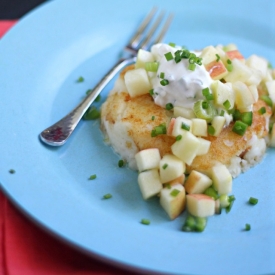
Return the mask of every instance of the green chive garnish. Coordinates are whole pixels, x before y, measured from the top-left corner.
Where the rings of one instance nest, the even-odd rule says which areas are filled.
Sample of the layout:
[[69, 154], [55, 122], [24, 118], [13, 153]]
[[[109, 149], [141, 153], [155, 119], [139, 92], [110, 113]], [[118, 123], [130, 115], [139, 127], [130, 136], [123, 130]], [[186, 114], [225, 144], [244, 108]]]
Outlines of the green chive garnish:
[[254, 205], [256, 205], [258, 203], [258, 199], [256, 198], [250, 197], [249, 200], [249, 204]]
[[265, 107], [261, 107], [258, 112], [260, 112], [258, 113], [262, 115], [266, 113], [266, 108]]
[[107, 195], [106, 193], [103, 197], [103, 199], [108, 199], [112, 198], [112, 196], [109, 192]]
[[160, 82], [161, 85], [164, 86], [168, 85], [169, 83], [170, 82], [166, 79], [162, 79]]
[[181, 128], [187, 131], [191, 130], [190, 129], [190, 126], [184, 123], [182, 123]]
[[260, 95], [260, 99], [264, 101], [268, 106], [272, 107], [273, 105], [273, 103], [270, 97], [266, 95], [262, 95], [261, 97]]
[[100, 111], [95, 108], [97, 107], [92, 106], [88, 108], [88, 109], [83, 116], [83, 119], [86, 120], [92, 120], [96, 119], [100, 117]]
[[182, 135], [178, 135], [177, 137], [176, 135], [176, 141], [178, 141], [182, 139]]
[[167, 103], [166, 106], [166, 110], [172, 110], [174, 107], [172, 103]]
[[243, 136], [245, 133], [247, 129], [248, 125], [244, 123], [243, 122], [238, 120], [239, 121], [236, 121], [232, 129], [232, 131], [239, 135]]
[[120, 167], [120, 168], [124, 166], [125, 163], [124, 160], [122, 160], [122, 159], [118, 161], [118, 167]]
[[229, 100], [227, 100], [223, 103], [223, 105], [227, 111], [228, 110], [231, 108], [231, 104], [230, 104]]
[[94, 174], [90, 176], [89, 179], [89, 180], [93, 180], [96, 179], [97, 175], [96, 177], [96, 174]]
[[171, 52], [169, 52], [165, 54], [164, 55], [167, 61], [169, 61], [173, 59], [173, 56]]
[[157, 72], [159, 65], [159, 63], [157, 62], [146, 62], [145, 65], [145, 70], [149, 72]]
[[168, 164], [166, 162], [162, 167], [164, 170], [168, 167]]
[[251, 111], [252, 112], [247, 112], [241, 113], [240, 117], [241, 121], [248, 125], [249, 126], [253, 125], [252, 124], [253, 118], [253, 112]]
[[151, 120], [155, 120], [155, 116], [152, 116]]
[[84, 79], [81, 75], [77, 80], [78, 84], [79, 83], [84, 81]]
[[212, 125], [208, 125], [208, 129], [206, 130], [208, 130], [208, 134], [212, 136], [215, 134], [215, 129]]
[[216, 58], [217, 63], [220, 59], [220, 57], [217, 53], [216, 55], [217, 59]]
[[173, 189], [170, 193], [171, 196], [175, 197], [181, 192], [177, 189]]
[[161, 72], [159, 77], [162, 79], [164, 79], [165, 75], [165, 73], [163, 72]]
[[150, 225], [150, 220], [148, 219], [142, 219], [141, 222], [141, 224], [148, 225]]
[[208, 100], [213, 100], [214, 98], [212, 93], [211, 95], [209, 88], [207, 87], [208, 88], [204, 88], [202, 91], [203, 96]]
[[162, 134], [166, 134], [166, 124], [162, 123], [164, 124], [160, 124], [160, 125], [155, 127], [151, 132], [151, 137], [155, 137]]
[[250, 231], [251, 229], [251, 225], [249, 224], [245, 224], [245, 231]]
[[172, 47], [175, 47], [176, 45], [176, 44], [172, 42], [171, 41], [168, 45]]
[[217, 199], [219, 198], [217, 191], [211, 186], [207, 188], [204, 192], [204, 194], [209, 196], [216, 200]]
[[154, 89], [150, 89], [149, 92], [149, 93], [152, 97], [154, 94]]
[[233, 66], [231, 60], [229, 60], [228, 58], [226, 67], [229, 72], [231, 72], [233, 70]]
[[196, 64], [191, 64], [191, 62], [188, 66], [188, 69], [192, 71], [194, 71], [196, 67]]
[[14, 174], [15, 172], [15, 170], [14, 169], [10, 169], [9, 172], [10, 174]]

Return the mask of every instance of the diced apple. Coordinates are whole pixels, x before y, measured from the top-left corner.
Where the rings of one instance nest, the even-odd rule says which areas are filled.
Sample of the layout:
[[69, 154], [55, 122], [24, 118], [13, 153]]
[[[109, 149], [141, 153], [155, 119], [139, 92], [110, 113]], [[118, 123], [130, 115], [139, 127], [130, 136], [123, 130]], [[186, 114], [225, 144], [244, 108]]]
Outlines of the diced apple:
[[269, 146], [274, 147], [275, 147], [275, 123], [273, 123], [272, 128], [270, 135]]
[[195, 118], [194, 118], [190, 121], [192, 121], [192, 133], [196, 136], [204, 136], [204, 137], [208, 136], [207, 127], [207, 122], [205, 119]]
[[216, 61], [212, 61], [212, 62], [205, 65], [206, 70], [208, 71], [210, 75], [213, 80], [218, 80], [224, 78], [228, 73], [227, 69], [226, 68], [221, 60], [218, 61], [214, 60]]
[[214, 81], [211, 85], [211, 89], [214, 97], [214, 100], [215, 104], [221, 107], [224, 107], [224, 102], [229, 101], [231, 108], [230, 108], [231, 110], [234, 106], [235, 98], [235, 94], [233, 90], [232, 85], [231, 83], [221, 83], [223, 82], [216, 80], [218, 81]]
[[239, 60], [238, 59], [234, 59], [230, 62], [232, 62], [232, 67], [233, 67], [232, 71], [227, 74], [224, 78], [226, 81], [227, 82], [233, 82], [231, 83], [238, 81], [246, 82], [251, 76], [252, 72], [250, 68], [245, 64]]
[[172, 153], [179, 158], [184, 162], [189, 165], [192, 163], [194, 158], [195, 158], [200, 145], [200, 143], [199, 139], [190, 132], [189, 131], [185, 131], [185, 132], [181, 139], [175, 142], [171, 147]]
[[170, 218], [172, 220], [179, 216], [183, 211], [185, 208], [185, 200], [186, 196], [185, 195], [185, 191], [184, 187], [180, 184], [175, 184], [177, 185], [174, 185], [170, 188], [163, 188], [160, 193], [160, 203], [164, 210], [166, 211]]
[[259, 95], [258, 90], [256, 85], [249, 85], [248, 88], [250, 91], [253, 97], [255, 102], [257, 102], [259, 97]]
[[186, 181], [184, 185], [186, 192], [190, 194], [202, 194], [206, 189], [212, 185], [212, 181], [209, 177], [204, 174], [194, 170], [192, 170]]
[[202, 63], [205, 65], [210, 63], [218, 59], [217, 58], [218, 53], [217, 49], [212, 46], [207, 46], [209, 47], [205, 47], [202, 51], [201, 56], [200, 54], [200, 58], [202, 58]]
[[217, 190], [218, 194], [222, 195], [223, 194], [227, 194], [231, 193], [232, 189], [232, 177], [229, 171], [226, 166], [222, 164], [219, 164], [212, 167], [210, 172], [213, 183], [214, 188]]
[[227, 57], [231, 60], [235, 59], [239, 59], [241, 61], [245, 61], [244, 57], [243, 56], [239, 51], [240, 50], [235, 49], [237, 50], [231, 50], [226, 52]]
[[126, 87], [131, 97], [135, 97], [140, 95], [147, 94], [151, 88], [151, 86], [146, 70], [142, 68], [131, 70], [130, 70], [126, 72], [124, 78]]
[[236, 45], [232, 43], [229, 44], [224, 46], [223, 48], [225, 52], [230, 51], [237, 50], [238, 49]]
[[166, 183], [175, 179], [179, 177], [184, 173], [186, 168], [185, 165], [182, 160], [175, 156], [171, 154], [167, 154], [166, 156], [165, 154], [159, 163], [159, 167], [160, 179], [162, 183]]
[[186, 196], [187, 202], [187, 206], [188, 212], [194, 216], [203, 218], [214, 215], [215, 213], [215, 201], [213, 198], [203, 194], [189, 194]]
[[275, 103], [275, 80], [273, 80], [269, 81], [265, 82], [265, 83], [269, 96], [271, 99], [274, 105]]
[[193, 109], [186, 108], [177, 106], [174, 106], [174, 117], [179, 117], [179, 116], [189, 119], [194, 118], [196, 117], [194, 113]]
[[146, 200], [160, 193], [160, 192], [162, 188], [162, 184], [160, 180], [159, 174], [157, 169], [151, 169], [153, 170], [149, 170], [139, 173], [138, 177], [138, 181], [139, 187], [141, 191], [143, 198]]
[[148, 51], [141, 49], [139, 49], [137, 56], [137, 61], [136, 59], [135, 67], [136, 69], [141, 68], [145, 68], [145, 63], [148, 62], [152, 62], [154, 61], [154, 57], [152, 53]]
[[262, 79], [262, 75], [260, 71], [252, 68], [250, 68], [251, 72], [251, 73], [250, 77], [246, 80], [246, 84], [249, 85], [253, 85], [258, 86], [261, 82], [263, 78]]
[[215, 116], [212, 121], [211, 123], [215, 130], [214, 134], [212, 135], [218, 137], [219, 136], [225, 124], [226, 120], [224, 116]]
[[170, 185], [180, 184], [183, 185], [185, 181], [185, 174], [182, 174], [182, 175], [175, 179], [167, 183]]
[[246, 61], [247, 66], [256, 70], [259, 70], [261, 73], [262, 78], [266, 75], [268, 68], [268, 61], [264, 58], [261, 57], [257, 55], [251, 55]]
[[187, 130], [183, 128], [185, 127], [183, 126], [187, 126], [187, 127], [190, 131], [192, 127], [192, 121], [183, 117], [178, 117], [176, 118], [172, 118], [168, 126], [167, 131], [167, 135], [171, 136], [176, 137], [179, 135], [181, 135]]
[[203, 138], [198, 137], [199, 143], [199, 147], [196, 154], [198, 156], [207, 154], [209, 150], [211, 145], [211, 141], [207, 140]]
[[255, 100], [251, 92], [247, 86], [247, 85], [240, 81], [236, 81], [238, 82], [233, 83], [233, 89], [235, 92], [235, 103], [237, 107], [240, 111], [246, 109], [254, 103], [255, 103]]
[[157, 168], [159, 167], [159, 165], [161, 158], [160, 154], [159, 149], [155, 148], [148, 148], [150, 149], [145, 149], [138, 152], [135, 156], [135, 158], [139, 172], [146, 170]]

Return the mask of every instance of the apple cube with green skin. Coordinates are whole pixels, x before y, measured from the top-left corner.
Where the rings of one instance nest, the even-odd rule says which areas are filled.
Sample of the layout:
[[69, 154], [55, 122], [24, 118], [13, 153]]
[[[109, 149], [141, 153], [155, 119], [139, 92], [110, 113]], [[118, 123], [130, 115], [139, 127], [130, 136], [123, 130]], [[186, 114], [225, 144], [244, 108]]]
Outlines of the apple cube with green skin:
[[189, 131], [185, 131], [181, 139], [175, 142], [171, 147], [172, 153], [179, 158], [185, 163], [189, 165], [191, 165], [194, 159], [195, 158], [200, 145], [200, 143], [199, 139], [190, 132]]
[[275, 80], [272, 80], [265, 82], [266, 87], [270, 98], [272, 101], [274, 105], [275, 103]]
[[201, 56], [200, 54], [200, 58], [202, 58], [202, 63], [205, 65], [210, 63], [216, 60], [217, 60], [217, 55], [219, 54], [218, 50], [215, 47], [211, 46], [207, 46], [209, 47], [205, 47], [202, 51]]
[[256, 70], [260, 71], [262, 79], [263, 78], [264, 78], [267, 72], [268, 68], [268, 61], [266, 59], [256, 55], [252, 55], [246, 59], [246, 65], [251, 68]]
[[184, 211], [185, 207], [185, 200], [186, 196], [184, 187], [180, 184], [175, 184], [177, 185], [174, 185], [170, 188], [166, 187], [161, 190], [160, 195], [160, 203], [163, 208], [167, 213], [169, 216], [171, 220], [173, 220], [177, 217]]
[[202, 194], [206, 189], [212, 185], [212, 180], [207, 176], [206, 175], [195, 170], [192, 170], [184, 185], [185, 189], [188, 194]]
[[179, 117], [179, 116], [189, 119], [195, 118], [196, 117], [193, 110], [188, 108], [178, 106], [174, 106], [174, 117]]
[[154, 61], [154, 57], [152, 53], [148, 51], [141, 49], [139, 49], [137, 56], [137, 61], [136, 59], [135, 67], [136, 69], [141, 68], [145, 68], [145, 63], [149, 62], [153, 62]]
[[126, 72], [124, 77], [125, 83], [127, 90], [131, 97], [141, 96], [139, 95], [147, 94], [152, 87], [147, 74], [146, 70], [142, 68], [140, 68], [136, 69], [130, 70]]
[[232, 67], [233, 67], [232, 71], [227, 74], [224, 78], [226, 82], [235, 82], [239, 81], [243, 82], [247, 82], [250, 78], [252, 74], [252, 70], [245, 64], [239, 60], [238, 59], [234, 59], [230, 62], [232, 62]]
[[171, 154], [167, 154], [166, 156], [165, 154], [159, 163], [159, 167], [160, 181], [163, 183], [167, 183], [183, 175], [186, 169], [185, 163], [183, 163], [183, 161], [177, 157]]
[[188, 127], [190, 131], [192, 128], [192, 121], [189, 119], [182, 117], [178, 117], [176, 118], [172, 118], [168, 126], [167, 133], [167, 135], [171, 136], [176, 137], [179, 135], [183, 135], [186, 130], [185, 130], [181, 127], [184, 125]]
[[198, 137], [199, 142], [199, 146], [196, 154], [198, 156], [207, 154], [209, 150], [211, 145], [211, 141], [205, 139], [200, 137]]
[[215, 200], [211, 197], [204, 194], [188, 194], [186, 197], [187, 205], [187, 209], [190, 214], [194, 216], [203, 218], [211, 216], [215, 214]]
[[155, 148], [148, 148], [150, 149], [145, 149], [138, 152], [135, 156], [135, 158], [139, 172], [140, 172], [151, 169], [158, 168], [161, 158], [160, 154], [159, 149]]
[[234, 106], [235, 98], [235, 94], [233, 90], [232, 85], [231, 83], [223, 83], [220, 81], [215, 81], [211, 84], [211, 88], [213, 95], [215, 104], [221, 107], [225, 107], [222, 105], [228, 100], [230, 104], [231, 108], [230, 108], [231, 110]]
[[208, 136], [207, 125], [207, 121], [204, 119], [196, 118], [194, 118], [190, 121], [192, 121], [192, 133], [196, 136], [202, 137], [200, 136], [206, 137]]
[[143, 198], [146, 200], [160, 193], [160, 192], [162, 188], [163, 187], [159, 176], [158, 169], [151, 169], [153, 170], [149, 170], [139, 173], [138, 177], [138, 181], [139, 187], [141, 191]]
[[218, 193], [218, 194], [222, 195], [224, 194], [228, 194], [232, 192], [232, 177], [229, 171], [226, 166], [222, 164], [219, 164], [212, 167], [210, 172], [214, 187]]
[[236, 81], [238, 82], [233, 83], [233, 89], [235, 92], [235, 102], [237, 109], [241, 110], [245, 110], [254, 103], [255, 103], [255, 100], [251, 92], [246, 84], [240, 81]]
[[215, 130], [214, 134], [212, 135], [218, 137], [219, 136], [225, 124], [226, 120], [224, 116], [215, 116], [212, 121], [211, 123]]

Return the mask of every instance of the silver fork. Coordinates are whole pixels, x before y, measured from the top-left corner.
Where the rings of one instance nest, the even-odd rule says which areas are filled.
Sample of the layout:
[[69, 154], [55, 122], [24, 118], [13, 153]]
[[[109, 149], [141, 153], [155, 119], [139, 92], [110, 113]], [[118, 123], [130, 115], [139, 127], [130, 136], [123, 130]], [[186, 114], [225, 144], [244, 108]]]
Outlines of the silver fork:
[[[171, 14], [168, 16], [159, 33], [155, 39], [152, 39], [154, 34], [157, 30], [163, 19], [165, 13], [161, 13], [156, 19], [154, 23], [152, 23], [157, 9], [153, 8], [138, 28], [136, 32], [123, 50], [124, 55], [128, 54], [128, 58], [121, 58], [110, 70], [95, 87], [92, 92], [85, 97], [83, 101], [78, 104], [70, 113], [60, 120], [40, 133], [40, 139], [45, 143], [52, 146], [62, 146], [68, 139], [78, 124], [80, 120], [89, 107], [104, 88], [122, 68], [135, 62], [137, 53], [140, 48], [144, 49], [148, 49], [152, 44], [159, 43], [163, 38], [168, 29], [173, 17]], [[151, 26], [146, 34], [144, 32], [150, 24]]]

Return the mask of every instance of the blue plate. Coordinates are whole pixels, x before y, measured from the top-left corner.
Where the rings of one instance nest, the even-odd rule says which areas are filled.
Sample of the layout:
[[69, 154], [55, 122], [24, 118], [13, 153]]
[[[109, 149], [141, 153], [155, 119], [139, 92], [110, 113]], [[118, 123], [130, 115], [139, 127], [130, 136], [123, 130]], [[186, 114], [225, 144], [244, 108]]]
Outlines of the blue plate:
[[[117, 168], [119, 158], [109, 147], [104, 144], [98, 121], [82, 121], [70, 140], [61, 148], [50, 148], [40, 143], [38, 134], [74, 107], [82, 98], [87, 90], [92, 88], [117, 59], [121, 49], [142, 19], [154, 5], [175, 13], [175, 18], [165, 40], [196, 49], [212, 44], [235, 42], [246, 57], [254, 53], [266, 57], [275, 65], [275, 2], [271, 0], [253, 1], [168, 1], [154, 0], [122, 1], [57, 0], [48, 2], [24, 17], [0, 42], [0, 89], [1, 94], [0, 109], [1, 124], [0, 139], [1, 156], [0, 161], [0, 179], [3, 190], [20, 209], [45, 229], [87, 253], [114, 264], [137, 271], [177, 274], [275, 274], [275, 268], [275, 169], [274, 151], [270, 149], [262, 163], [234, 180], [233, 193], [237, 199], [230, 213], [209, 218], [206, 230], [202, 233], [185, 233], [181, 231], [184, 215], [171, 222], [156, 200], [143, 201], [137, 186], [137, 174], [126, 168]], [[250, 206], [247, 202], [250, 196], [256, 197], [260, 200], [257, 206]], [[151, 224], [147, 227], [139, 222], [143, 218], [151, 219]], [[103, 101], [113, 84], [112, 82], [103, 92]], [[101, 198], [108, 192], [114, 196], [107, 201]], [[251, 232], [243, 231], [246, 223], [251, 224]], [[87, 180], [92, 173], [97, 175], [96, 180]], [[81, 83], [75, 82], [81, 75], [86, 80]], [[9, 169], [16, 169], [16, 174], [10, 174]]]

